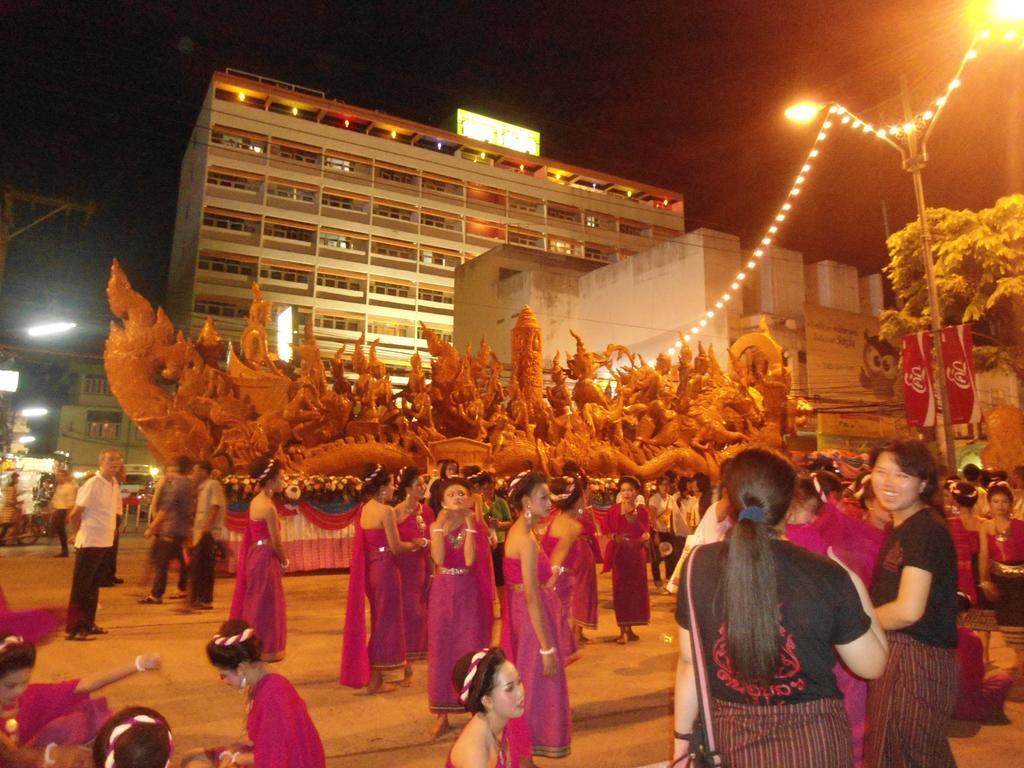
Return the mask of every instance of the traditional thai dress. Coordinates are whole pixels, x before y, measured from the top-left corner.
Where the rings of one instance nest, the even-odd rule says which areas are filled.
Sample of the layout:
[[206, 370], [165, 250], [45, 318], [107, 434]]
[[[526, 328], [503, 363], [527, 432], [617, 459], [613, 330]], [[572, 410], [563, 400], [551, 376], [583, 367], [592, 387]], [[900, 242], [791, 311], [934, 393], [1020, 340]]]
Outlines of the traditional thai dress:
[[[437, 568], [431, 584], [428, 603], [428, 698], [431, 711], [436, 713], [459, 712], [465, 711], [452, 682], [453, 671], [457, 661], [467, 653], [489, 647], [491, 634], [493, 585], [489, 591], [482, 575], [490, 570], [468, 568], [465, 561], [464, 543], [467, 530], [464, 523], [444, 536], [445, 552], [443, 566]], [[479, 531], [476, 542], [476, 564], [483, 560], [491, 562], [486, 543], [481, 547]]]
[[621, 627], [649, 624], [650, 619], [650, 603], [646, 571], [647, 545], [642, 539], [643, 534], [650, 533], [649, 511], [643, 506], [636, 506], [632, 520], [623, 515], [620, 504], [614, 504], [608, 510], [605, 521], [605, 531], [607, 535], [620, 537], [619, 542], [613, 539], [606, 550], [604, 570], [612, 570], [613, 592], [613, 601], [617, 624]]
[[996, 672], [986, 677], [983, 656], [983, 646], [979, 637], [971, 630], [961, 627], [958, 628], [957, 665], [959, 682], [953, 716], [957, 720], [984, 722], [1003, 711], [1005, 701], [1014, 682], [1012, 677], [1006, 672]]
[[[343, 643], [340, 681], [343, 685], [359, 688], [369, 684], [370, 670], [387, 670], [403, 668], [406, 663], [406, 655], [401, 576], [396, 556], [389, 549], [384, 529], [364, 529], [361, 525], [362, 506], [356, 515]], [[371, 628], [368, 644], [366, 639], [365, 602], [368, 598], [370, 606]]]
[[1024, 650], [1024, 521], [1012, 519], [1006, 531], [989, 536], [989, 554], [991, 562], [990, 568], [992, 579], [999, 591], [999, 596], [995, 603], [995, 618], [1007, 646], [1016, 650]]
[[947, 518], [947, 524], [956, 550], [957, 566], [957, 589], [969, 599], [972, 607], [979, 605], [975, 574], [977, 558], [980, 548], [980, 538], [978, 532], [967, 530], [958, 514]]
[[[406, 644], [406, 657], [411, 660], [424, 659], [427, 655], [427, 607], [429, 584], [433, 569], [428, 548], [418, 548], [413, 550], [401, 552], [397, 557], [401, 581], [402, 603]], [[400, 539], [407, 542], [429, 537], [428, 528], [434, 521], [433, 513], [427, 505], [422, 504], [397, 527]]]
[[[509, 741], [506, 733], [503, 731], [495, 767], [496, 768], [512, 768], [513, 764], [510, 760]], [[450, 749], [446, 762], [445, 768], [456, 768], [451, 759], [451, 751]]]
[[[557, 570], [557, 576], [554, 586], [554, 592], [559, 602], [559, 611], [556, 630], [560, 654], [563, 661], [576, 652], [577, 648], [575, 634], [572, 629], [572, 607], [575, 582], [575, 570], [579, 557], [579, 552], [584, 546], [577, 539], [570, 548], [563, 563]], [[561, 538], [545, 533], [539, 544], [550, 561], [552, 555]]]
[[572, 620], [576, 625], [596, 630], [598, 621], [597, 576], [596, 563], [603, 561], [597, 539], [597, 530], [591, 514], [588, 509], [580, 518], [583, 528], [578, 540], [579, 544], [574, 574], [574, 582], [572, 602]]
[[[555, 650], [558, 667], [556, 674], [550, 677], [544, 675], [540, 644], [529, 617], [524, 587], [521, 561], [505, 557], [503, 564], [506, 588], [508, 592], [508, 614], [503, 626], [502, 647], [519, 672], [526, 692], [524, 717], [509, 723], [510, 737], [514, 760], [522, 756], [521, 741], [517, 743], [516, 733], [525, 720], [533, 755], [557, 758], [569, 755], [571, 740], [571, 715], [563, 658], [556, 642]], [[559, 601], [553, 590], [540, 586], [540, 597], [548, 626], [552, 632], [557, 632], [559, 616]], [[551, 565], [542, 548], [538, 553], [537, 570], [538, 584], [543, 585], [551, 576]]]
[[267, 520], [249, 519], [239, 551], [235, 586], [229, 618], [246, 620], [261, 641], [264, 655], [284, 654], [287, 638], [286, 609], [281, 565], [271, 544]]
[[[30, 684], [18, 699], [16, 711], [0, 710], [3, 728], [17, 745], [44, 748], [51, 743], [66, 746], [85, 745], [92, 741], [111, 714], [105, 698], [93, 699], [86, 693], [75, 693], [79, 679], [52, 684]], [[0, 757], [0, 767], [7, 768], [15, 765]]]
[[256, 768], [325, 768], [325, 755], [323, 745], [316, 727], [310, 717], [305, 703], [290, 682], [283, 676], [271, 673], [264, 676], [254, 687], [252, 703], [246, 725], [248, 736], [252, 742]]

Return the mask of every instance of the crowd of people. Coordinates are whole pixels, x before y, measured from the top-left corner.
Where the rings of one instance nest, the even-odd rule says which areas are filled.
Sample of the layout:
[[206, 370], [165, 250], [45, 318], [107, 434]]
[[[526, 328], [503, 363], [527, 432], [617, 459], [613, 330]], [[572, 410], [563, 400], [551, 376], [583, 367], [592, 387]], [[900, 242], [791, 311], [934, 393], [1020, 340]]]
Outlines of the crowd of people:
[[[411, 466], [394, 473], [379, 465], [367, 466], [355, 518], [339, 681], [375, 695], [411, 684], [414, 660], [427, 659], [426, 705], [436, 717], [431, 736], [444, 734], [454, 713], [470, 714], [447, 758], [450, 768], [532, 766], [534, 757], [561, 758], [571, 753], [572, 721], [566, 667], [578, 661], [598, 618], [598, 566], [610, 572], [617, 644], [628, 647], [651, 618], [651, 593], [675, 593], [679, 659], [675, 685], [674, 760], [685, 757], [711, 729], [725, 764], [735, 766], [954, 766], [945, 731], [952, 717], [984, 721], [999, 716], [1010, 688], [1024, 673], [1024, 467], [1008, 476], [967, 466], [962, 477], [941, 475], [925, 444], [900, 439], [877, 447], [863, 475], [847, 482], [825, 456], [804, 467], [773, 449], [747, 447], [722, 463], [717, 479], [668, 473], [649, 486], [630, 476], [619, 478], [612, 503], [598, 504], [589, 478], [571, 463], [555, 478], [530, 469], [506, 481], [478, 468], [442, 461], [434, 478]], [[250, 502], [228, 619], [206, 649], [222, 680], [248, 695], [247, 740], [187, 754], [182, 765], [324, 766], [323, 745], [298, 691], [267, 665], [285, 658], [287, 631], [283, 575], [288, 567], [274, 499], [283, 489], [282, 466], [266, 458], [250, 467], [257, 492]], [[27, 683], [36, 650], [9, 611], [0, 616], [0, 706], [20, 724], [0, 737], [0, 765], [54, 765], [73, 746], [91, 741], [96, 766], [164, 766], [174, 748], [164, 717], [137, 707], [102, 721], [88, 696], [99, 684], [68, 683], [83, 711], [26, 716], [44, 692]], [[172, 467], [157, 494], [147, 536], [153, 536], [154, 585], [144, 604], [163, 602], [170, 561], [182, 562], [178, 593], [197, 611], [213, 607], [212, 576], [226, 504], [207, 465]], [[67, 519], [80, 522], [67, 629], [71, 641], [95, 637], [95, 597], [119, 508], [117, 452], [103, 452], [99, 472], [79, 489]], [[1016, 654], [1014, 670], [986, 675], [990, 637], [996, 631]], [[65, 714], [74, 727], [45, 737], [47, 716]], [[141, 672], [160, 666], [156, 655], [137, 658], [134, 669]], [[99, 677], [103, 686], [131, 673], [132, 669]]]

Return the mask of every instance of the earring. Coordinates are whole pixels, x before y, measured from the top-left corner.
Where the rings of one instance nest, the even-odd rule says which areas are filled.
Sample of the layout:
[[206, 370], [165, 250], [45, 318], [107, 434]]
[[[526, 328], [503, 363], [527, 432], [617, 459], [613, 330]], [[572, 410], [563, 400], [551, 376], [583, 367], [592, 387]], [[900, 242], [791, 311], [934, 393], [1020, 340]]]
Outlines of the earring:
[[529, 509], [524, 512], [524, 517], [529, 524], [532, 520], [532, 513]]

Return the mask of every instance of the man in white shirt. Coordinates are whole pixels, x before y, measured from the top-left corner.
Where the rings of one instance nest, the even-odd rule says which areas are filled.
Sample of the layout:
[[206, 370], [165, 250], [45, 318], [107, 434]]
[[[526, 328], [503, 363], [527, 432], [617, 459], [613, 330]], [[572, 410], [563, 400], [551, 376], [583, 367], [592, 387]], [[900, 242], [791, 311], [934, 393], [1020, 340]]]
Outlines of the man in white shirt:
[[66, 528], [67, 516], [74, 507], [78, 489], [67, 469], [59, 469], [56, 474], [56, 480], [57, 484], [51, 500], [51, 506], [53, 510], [53, 515], [51, 521], [51, 527], [56, 531], [61, 547], [61, 553], [55, 557], [68, 557], [69, 553]]
[[100, 454], [98, 472], [86, 481], [78, 491], [74, 506], [67, 518], [72, 526], [79, 522], [75, 543], [77, 551], [66, 624], [67, 640], [91, 640], [93, 635], [106, 634], [95, 622], [104, 559], [113, 545], [117, 517], [121, 509], [121, 495], [117, 477], [123, 464], [122, 456], [117, 450], [107, 449]]
[[207, 460], [195, 463], [193, 471], [193, 479], [197, 487], [196, 512], [194, 523], [190, 565], [191, 607], [195, 609], [212, 609], [216, 554], [222, 537], [227, 504], [223, 487], [219, 481], [211, 476], [212, 466]]

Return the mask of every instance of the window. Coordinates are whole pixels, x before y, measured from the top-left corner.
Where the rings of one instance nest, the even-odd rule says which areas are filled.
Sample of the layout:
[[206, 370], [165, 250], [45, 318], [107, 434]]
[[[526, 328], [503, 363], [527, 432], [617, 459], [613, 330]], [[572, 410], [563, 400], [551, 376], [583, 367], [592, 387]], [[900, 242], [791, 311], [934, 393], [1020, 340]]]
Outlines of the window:
[[271, 150], [273, 156], [280, 159], [310, 165], [319, 166], [321, 161], [321, 156], [318, 152], [302, 149], [288, 145], [274, 144]]
[[335, 275], [327, 273], [319, 273], [316, 279], [316, 285], [321, 287], [360, 292], [364, 290], [365, 286], [364, 282], [355, 278], [339, 275]]
[[457, 267], [461, 262], [460, 257], [456, 254], [441, 251], [431, 250], [422, 250], [420, 257], [420, 262], [426, 265], [449, 267]]
[[273, 266], [260, 268], [260, 278], [296, 283], [309, 287], [309, 283], [310, 273], [303, 271], [286, 269]]
[[104, 395], [109, 396], [111, 393], [109, 382], [105, 375], [97, 374], [85, 374], [83, 384], [83, 393], [89, 395]]
[[543, 237], [538, 234], [513, 230], [509, 232], [508, 241], [510, 244], [533, 248], [544, 248], [544, 244]]
[[584, 221], [585, 226], [592, 228], [597, 228], [599, 225], [599, 221], [597, 216], [593, 214], [585, 214]]
[[509, 201], [509, 207], [513, 210], [527, 213], [543, 215], [543, 202], [537, 199], [523, 198], [515, 196], [510, 196]]
[[415, 261], [416, 257], [416, 247], [405, 247], [386, 242], [378, 241], [375, 240], [372, 245], [372, 254]]
[[378, 167], [376, 170], [376, 175], [379, 180], [412, 186], [417, 186], [419, 177], [414, 173], [386, 167]]
[[323, 157], [323, 163], [325, 170], [341, 174], [363, 177], [369, 177], [371, 170], [370, 160], [363, 158], [359, 158], [339, 156], [333, 156], [329, 154]]
[[449, 304], [453, 304], [453, 297], [451, 293], [443, 291], [439, 289], [419, 287], [419, 300], [426, 301]]
[[227, 274], [239, 275], [250, 278], [255, 277], [255, 265], [251, 263], [243, 262], [216, 256], [201, 254], [198, 263], [200, 269]]
[[247, 316], [247, 310], [245, 306], [233, 302], [214, 299], [196, 298], [194, 305], [194, 313], [229, 318], [243, 318]]
[[210, 170], [207, 175], [207, 184], [222, 187], [246, 191], [255, 191], [259, 185], [258, 181], [244, 177], [216, 171]]
[[409, 298], [410, 290], [407, 285], [396, 284], [384, 282], [379, 282], [375, 281], [370, 284], [370, 292], [378, 294], [405, 298]]
[[567, 221], [579, 224], [580, 218], [579, 210], [558, 207], [549, 204], [548, 209], [548, 218], [553, 219]]
[[264, 235], [271, 236], [311, 244], [314, 240], [314, 232], [306, 229], [275, 222], [264, 222]]
[[556, 239], [551, 239], [549, 242], [549, 251], [565, 255], [575, 255], [577, 251], [576, 245], [572, 241], [568, 241]]
[[422, 182], [422, 189], [427, 192], [430, 192], [462, 197], [463, 192], [463, 187], [456, 182], [450, 181], [424, 176]]
[[267, 152], [267, 140], [250, 137], [239, 132], [235, 132], [231, 129], [219, 128], [214, 128], [211, 133], [211, 144], [253, 152], [255, 154], [262, 154]]
[[386, 335], [409, 338], [413, 337], [413, 329], [411, 325], [397, 320], [383, 319], [369, 319], [367, 323], [367, 334]]
[[208, 211], [204, 211], [203, 220], [203, 225], [236, 232], [253, 233], [257, 232], [257, 221], [254, 220], [222, 213], [216, 213]]
[[306, 203], [315, 204], [317, 195], [315, 190], [277, 183], [274, 183], [268, 186], [267, 193], [270, 196]]
[[645, 228], [643, 224], [636, 222], [631, 222], [623, 220], [619, 224], [619, 231], [624, 234], [639, 236], [643, 236], [644, 234]]
[[315, 314], [314, 324], [318, 327], [343, 331], [362, 332], [362, 320], [357, 318], [342, 316], [327, 315]]
[[320, 245], [343, 250], [351, 250], [365, 252], [366, 248], [366, 240], [357, 238], [350, 235], [345, 235], [329, 232], [320, 232]]
[[322, 201], [324, 206], [363, 213], [367, 212], [368, 203], [365, 199], [344, 196], [336, 193], [324, 192], [322, 196]]
[[86, 416], [88, 436], [92, 438], [107, 439], [114, 439], [118, 437], [120, 424], [122, 420], [122, 413], [115, 411], [95, 411], [89, 410]]
[[373, 206], [373, 214], [380, 217], [409, 222], [415, 221], [415, 214], [413, 210], [377, 203]]
[[421, 222], [424, 227], [431, 227], [450, 231], [461, 232], [461, 220], [449, 218], [440, 215], [429, 213], [421, 213]]

